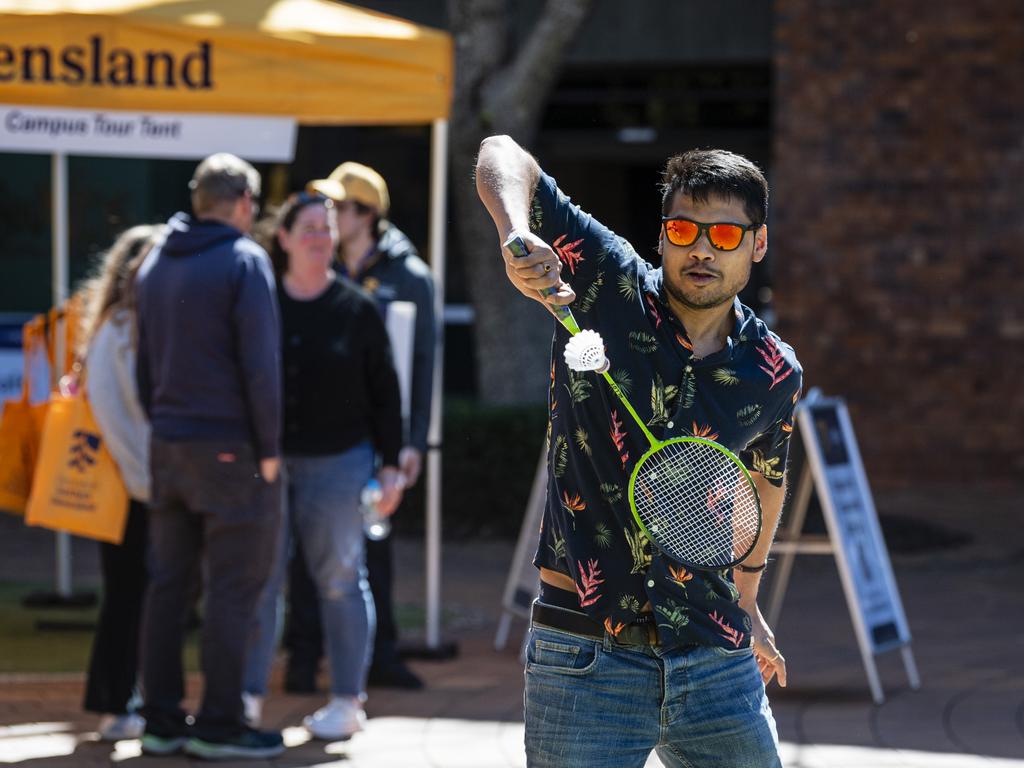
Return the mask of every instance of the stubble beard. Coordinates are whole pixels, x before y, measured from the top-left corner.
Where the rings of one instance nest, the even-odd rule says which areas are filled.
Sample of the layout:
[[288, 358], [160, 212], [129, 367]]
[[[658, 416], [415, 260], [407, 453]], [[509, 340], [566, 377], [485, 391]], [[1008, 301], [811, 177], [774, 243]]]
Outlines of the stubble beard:
[[697, 310], [708, 310], [733, 301], [735, 297], [746, 285], [750, 277], [750, 268], [745, 274], [722, 286], [719, 290], [695, 295], [690, 295], [677, 283], [675, 278], [665, 274], [665, 290], [673, 300], [688, 309]]

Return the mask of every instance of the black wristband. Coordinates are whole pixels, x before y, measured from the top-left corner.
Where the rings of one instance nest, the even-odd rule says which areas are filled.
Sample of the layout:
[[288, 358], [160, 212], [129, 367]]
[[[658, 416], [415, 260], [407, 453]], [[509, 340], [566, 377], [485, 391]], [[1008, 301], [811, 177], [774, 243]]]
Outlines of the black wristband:
[[735, 567], [742, 572], [747, 573], [759, 573], [765, 570], [767, 564], [767, 560], [759, 566], [748, 566], [743, 564], [739, 564]]

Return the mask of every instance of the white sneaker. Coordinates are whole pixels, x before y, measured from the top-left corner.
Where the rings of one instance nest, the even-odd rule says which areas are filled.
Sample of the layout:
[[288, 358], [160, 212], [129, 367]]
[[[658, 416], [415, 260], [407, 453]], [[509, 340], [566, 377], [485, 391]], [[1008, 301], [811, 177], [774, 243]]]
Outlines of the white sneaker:
[[303, 720], [304, 724], [309, 730], [314, 738], [332, 741], [348, 739], [354, 734], [365, 729], [366, 716], [362, 706], [355, 697], [333, 697], [328, 704]]
[[101, 740], [109, 742], [141, 738], [145, 729], [145, 719], [140, 715], [133, 713], [120, 715], [108, 714], [102, 716], [97, 727]]
[[259, 728], [261, 722], [264, 697], [259, 695], [243, 692], [242, 695], [244, 718], [245, 724], [252, 728]]

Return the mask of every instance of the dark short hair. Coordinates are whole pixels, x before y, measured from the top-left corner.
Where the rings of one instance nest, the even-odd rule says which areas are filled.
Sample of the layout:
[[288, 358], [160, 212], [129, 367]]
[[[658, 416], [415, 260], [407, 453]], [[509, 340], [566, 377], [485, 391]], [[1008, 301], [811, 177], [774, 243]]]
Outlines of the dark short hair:
[[664, 216], [669, 213], [675, 193], [681, 192], [699, 202], [706, 202], [710, 196], [736, 199], [741, 202], [752, 223], [760, 225], [765, 223], [767, 216], [769, 189], [764, 175], [752, 161], [740, 155], [721, 149], [690, 150], [668, 159], [662, 177], [662, 211]]

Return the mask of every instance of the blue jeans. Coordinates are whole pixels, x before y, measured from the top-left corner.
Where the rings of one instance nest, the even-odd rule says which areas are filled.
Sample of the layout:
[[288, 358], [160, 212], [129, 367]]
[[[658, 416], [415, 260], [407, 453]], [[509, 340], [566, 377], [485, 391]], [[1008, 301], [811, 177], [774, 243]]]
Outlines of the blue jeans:
[[323, 622], [324, 642], [330, 665], [332, 694], [338, 696], [360, 696], [364, 694], [375, 621], [373, 601], [366, 577], [363, 525], [359, 504], [359, 493], [373, 474], [374, 452], [367, 441], [341, 454], [310, 457], [285, 456], [285, 475], [288, 493], [288, 502], [271, 576], [260, 598], [249, 643], [244, 690], [255, 695], [265, 695], [271, 666], [276, 648], [280, 621], [278, 606], [291, 552], [292, 536], [298, 537], [319, 596]]
[[527, 651], [525, 703], [525, 737], [528, 768], [642, 768], [653, 749], [668, 768], [780, 768], [776, 728], [757, 666], [750, 648], [733, 651], [709, 647], [688, 647], [666, 653], [656, 647], [619, 645], [607, 636], [602, 641], [536, 625], [532, 626]]

